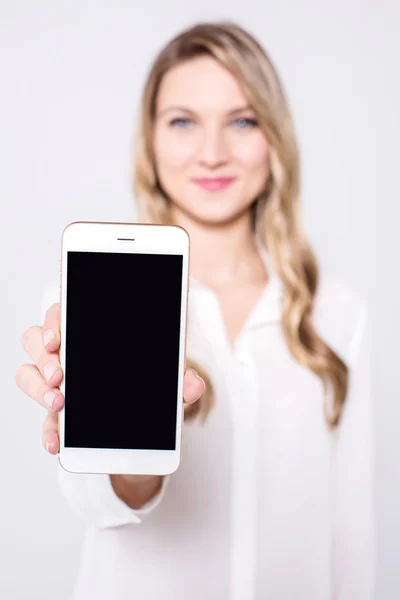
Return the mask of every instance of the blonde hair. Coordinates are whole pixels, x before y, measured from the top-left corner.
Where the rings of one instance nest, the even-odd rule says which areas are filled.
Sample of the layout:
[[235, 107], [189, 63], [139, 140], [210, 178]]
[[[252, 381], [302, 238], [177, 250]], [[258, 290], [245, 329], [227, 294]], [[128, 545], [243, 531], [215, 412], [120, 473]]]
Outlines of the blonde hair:
[[[274, 260], [277, 272], [284, 285], [284, 300], [282, 310], [282, 328], [288, 348], [297, 361], [309, 369], [321, 379], [324, 391], [324, 407], [327, 424], [333, 429], [339, 423], [348, 389], [348, 370], [346, 364], [318, 335], [311, 320], [319, 279], [318, 263], [302, 229], [300, 217], [300, 174], [299, 153], [292, 119], [282, 85], [269, 57], [262, 47], [249, 33], [233, 23], [202, 23], [185, 30], [167, 44], [159, 54], [152, 66], [145, 85], [142, 98], [140, 126], [137, 139], [134, 190], [143, 222], [167, 224], [171, 222], [168, 211], [168, 203], [158, 184], [152, 142], [152, 130], [158, 89], [165, 73], [178, 64], [204, 55], [212, 57], [227, 69], [242, 84], [244, 92], [256, 114], [259, 126], [268, 140], [270, 149], [270, 175], [264, 191], [254, 202], [252, 209], [254, 231], [265, 245]], [[206, 381], [207, 390], [196, 404], [185, 406], [185, 420], [199, 417], [204, 422], [214, 403], [212, 383], [201, 366], [188, 359], [187, 365], [195, 368]], [[334, 394], [329, 402], [329, 390]]]

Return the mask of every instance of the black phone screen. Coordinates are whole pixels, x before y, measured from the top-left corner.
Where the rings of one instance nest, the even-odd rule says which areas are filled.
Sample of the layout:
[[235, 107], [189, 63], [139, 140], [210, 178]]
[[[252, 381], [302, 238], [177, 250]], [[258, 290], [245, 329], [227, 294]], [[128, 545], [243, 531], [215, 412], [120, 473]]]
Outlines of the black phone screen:
[[178, 376], [183, 260], [183, 255], [141, 254], [69, 251], [67, 255], [67, 272], [65, 352], [65, 446], [78, 448], [176, 450], [176, 436]]

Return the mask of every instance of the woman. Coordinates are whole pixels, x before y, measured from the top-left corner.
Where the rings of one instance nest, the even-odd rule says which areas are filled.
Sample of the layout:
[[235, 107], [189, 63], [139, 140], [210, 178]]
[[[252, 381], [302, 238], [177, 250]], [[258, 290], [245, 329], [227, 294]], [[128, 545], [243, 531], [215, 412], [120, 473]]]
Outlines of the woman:
[[[185, 421], [181, 467], [166, 478], [71, 474], [59, 468], [60, 486], [72, 508], [88, 523], [74, 600], [186, 599], [367, 600], [374, 596], [374, 536], [372, 486], [371, 403], [366, 302], [346, 284], [320, 270], [300, 223], [299, 155], [292, 121], [279, 78], [263, 49], [248, 33], [233, 24], [201, 24], [186, 30], [168, 44], [154, 62], [144, 89], [135, 171], [135, 189], [140, 221], [181, 225], [191, 237], [191, 269], [187, 354], [202, 379], [189, 370], [185, 377]], [[45, 407], [44, 395], [56, 395], [44, 426], [43, 443], [52, 455], [58, 453], [57, 412], [64, 403], [58, 388], [62, 375], [58, 362], [59, 308], [56, 303], [47, 311], [44, 326], [29, 329], [22, 342], [36, 364], [20, 368], [16, 383]], [[46, 292], [44, 309], [58, 300], [57, 285]]]

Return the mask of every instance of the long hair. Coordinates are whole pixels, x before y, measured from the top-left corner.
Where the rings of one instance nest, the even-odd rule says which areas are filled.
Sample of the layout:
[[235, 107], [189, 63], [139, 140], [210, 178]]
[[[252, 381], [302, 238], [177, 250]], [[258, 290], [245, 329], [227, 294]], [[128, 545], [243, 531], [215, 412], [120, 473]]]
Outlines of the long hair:
[[[233, 23], [200, 23], [185, 30], [169, 42], [161, 51], [152, 65], [145, 84], [141, 104], [141, 115], [136, 143], [136, 160], [134, 191], [141, 217], [144, 222], [170, 224], [169, 204], [158, 183], [152, 142], [155, 108], [158, 90], [163, 77], [172, 67], [200, 56], [210, 56], [227, 69], [240, 83], [249, 102], [256, 114], [259, 126], [269, 143], [270, 163], [269, 177], [264, 190], [254, 201], [252, 209], [254, 232], [265, 245], [273, 260], [284, 287], [284, 300], [282, 310], [282, 328], [288, 348], [295, 359], [321, 378], [324, 392], [323, 406], [328, 426], [333, 429], [338, 425], [344, 406], [348, 385], [348, 370], [346, 364], [319, 336], [312, 322], [313, 308], [319, 281], [319, 270], [317, 260], [303, 231], [300, 216], [300, 158], [294, 127], [283, 87], [269, 56], [258, 42], [247, 32]], [[185, 406], [185, 420], [199, 417], [203, 422], [212, 408], [214, 401], [212, 383], [201, 366], [188, 359], [186, 365], [194, 367], [205, 380], [207, 389], [198, 402]]]

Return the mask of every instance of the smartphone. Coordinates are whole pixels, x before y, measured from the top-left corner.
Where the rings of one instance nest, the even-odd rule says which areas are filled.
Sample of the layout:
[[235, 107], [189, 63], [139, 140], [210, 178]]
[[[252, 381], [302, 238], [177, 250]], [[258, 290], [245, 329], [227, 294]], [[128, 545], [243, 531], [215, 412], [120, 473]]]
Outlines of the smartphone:
[[180, 461], [183, 414], [183, 381], [185, 366], [188, 288], [189, 284], [189, 235], [183, 228], [177, 226], [110, 222], [73, 222], [65, 228], [62, 235], [61, 277], [60, 284], [61, 324], [60, 360], [64, 373], [61, 389], [65, 398], [64, 408], [59, 413], [60, 448], [58, 457], [62, 468], [75, 473], [144, 474], [166, 475], [178, 469]]

